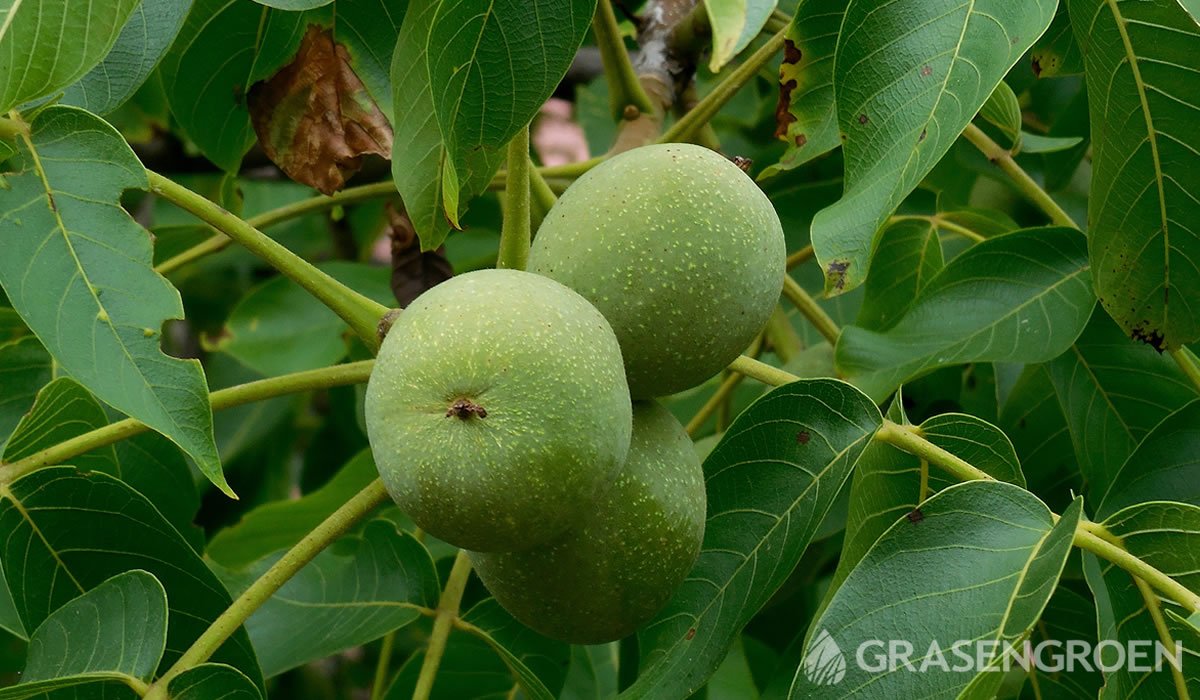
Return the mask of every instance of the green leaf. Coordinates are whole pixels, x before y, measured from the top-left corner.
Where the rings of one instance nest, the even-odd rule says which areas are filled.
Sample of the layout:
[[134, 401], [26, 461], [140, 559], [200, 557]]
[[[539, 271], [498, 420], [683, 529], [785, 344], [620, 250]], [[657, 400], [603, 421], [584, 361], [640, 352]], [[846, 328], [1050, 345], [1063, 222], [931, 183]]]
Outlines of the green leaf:
[[1172, 500], [1200, 506], [1200, 398], [1187, 404], [1168, 416], [1154, 427], [1137, 446], [1114, 476], [1097, 511], [1097, 517], [1105, 517], [1125, 507], [1144, 502], [1160, 500]]
[[1022, 150], [1022, 115], [1021, 108], [1016, 95], [1006, 82], [1001, 81], [995, 88], [979, 112], [979, 116], [999, 129], [1007, 138], [1013, 150]]
[[1040, 153], [1054, 153], [1071, 149], [1083, 142], [1083, 137], [1055, 137], [1043, 136], [1022, 131], [1020, 136], [1021, 152], [1033, 154]]
[[106, 115], [114, 111], [128, 100], [150, 76], [178, 33], [193, 0], [141, 0], [128, 18], [114, 45], [102, 61], [65, 91], [60, 103], [80, 107], [98, 115]]
[[99, 672], [90, 674], [10, 686], [0, 690], [0, 700], [137, 700], [140, 696], [128, 685], [129, 677], [123, 674], [108, 672]]
[[610, 644], [585, 646], [576, 645], [571, 647], [571, 659], [560, 700], [604, 700], [616, 696], [618, 689], [618, 666], [619, 642]]
[[1160, 350], [1173, 350], [1200, 339], [1200, 232], [1195, 223], [1195, 207], [1200, 198], [1200, 130], [1193, 128], [1200, 104], [1195, 91], [1196, 74], [1200, 69], [1200, 24], [1173, 0], [1067, 0], [1075, 36], [1083, 49], [1089, 98], [1093, 156], [1088, 218], [1090, 256], [1098, 298], [1126, 333]]
[[[352, 334], [342, 319], [308, 292], [286, 277], [277, 276], [254, 288], [240, 300], [229, 316], [218, 343], [213, 347], [231, 355], [250, 368], [266, 376], [275, 376], [334, 365], [346, 356]], [[351, 288], [385, 305], [395, 305], [389, 282], [390, 271], [382, 266], [339, 261], [318, 265], [320, 269]]]
[[713, 37], [713, 46], [708, 68], [715, 73], [719, 70], [750, 44], [762, 29], [777, 5], [779, 0], [704, 0], [704, 5], [708, 15]]
[[258, 507], [248, 513], [237, 523], [218, 532], [210, 541], [205, 553], [207, 557], [228, 568], [240, 569], [269, 553], [289, 548], [378, 476], [370, 450], [364, 449], [342, 467], [330, 481], [320, 488], [297, 499], [273, 501]]
[[818, 213], [813, 222], [812, 236], [817, 258], [825, 275], [827, 294], [847, 291], [864, 282], [879, 227], [949, 149], [1007, 72], [1051, 22], [1057, 0], [1038, 0], [1017, 4], [1002, 0], [975, 0], [966, 4], [951, 0], [898, 0], [881, 5], [873, 0], [851, 0], [837, 45], [834, 72], [839, 127], [844, 137], [846, 184], [843, 199]]
[[[1184, 503], [1148, 502], [1131, 506], [1107, 518], [1102, 524], [1134, 555], [1171, 576], [1193, 592], [1200, 591], [1200, 509]], [[1164, 617], [1164, 627], [1160, 630], [1151, 611], [1161, 615], [1166, 607], [1155, 592], [1139, 589], [1130, 574], [1106, 561], [1098, 561], [1092, 554], [1085, 554], [1086, 578], [1096, 598], [1101, 638], [1127, 643], [1137, 640], [1165, 641], [1170, 647], [1175, 639], [1194, 644], [1195, 632], [1178, 618]], [[1159, 670], [1139, 671], [1126, 665], [1106, 674], [1103, 698], [1155, 697], [1176, 697], [1175, 673], [1168, 664]], [[1194, 647], [1190, 647], [1191, 655], [1185, 652], [1183, 670], [1190, 693], [1200, 691], [1200, 666], [1195, 662]], [[1163, 628], [1167, 633], [1170, 641], [1161, 639]]]
[[1023, 370], [1000, 409], [999, 425], [1011, 440], [1022, 463], [1037, 466], [1029, 471], [1028, 477], [1030, 490], [1056, 508], [1064, 507], [1081, 490], [1078, 466], [1074, 458], [1070, 431], [1045, 365], [1034, 365]]
[[[362, 533], [346, 535], [304, 567], [247, 620], [246, 627], [265, 676], [269, 678], [295, 667], [371, 641], [420, 617], [419, 607], [431, 608], [437, 604], [440, 584], [432, 560], [422, 544], [387, 521], [378, 520], [368, 523]], [[253, 564], [247, 571], [238, 573], [238, 579], [249, 583], [260, 576], [286, 553], [282, 550]]]
[[776, 117], [776, 137], [787, 142], [787, 149], [777, 164], [767, 167], [759, 176], [760, 180], [797, 167], [837, 147], [840, 143], [836, 114], [833, 79], [835, 47], [848, 0], [801, 0], [787, 31], [784, 54], [780, 68], [780, 94]]
[[27, 337], [0, 344], [0, 448], [5, 443], [24, 415], [32, 405], [40, 388], [52, 379], [52, 360], [35, 337]]
[[165, 647], [167, 634], [167, 597], [163, 587], [154, 576], [144, 571], [133, 570], [113, 577], [56, 610], [34, 631], [29, 641], [29, 655], [22, 677], [23, 683], [101, 672], [119, 673], [143, 681], [151, 681]]
[[902, 219], [884, 228], [876, 254], [873, 272], [866, 282], [864, 297], [855, 322], [857, 326], [870, 330], [883, 331], [895, 323], [929, 282], [944, 266], [942, 249], [937, 229], [927, 220]]
[[[451, 633], [431, 696], [431, 700], [473, 700], [487, 698], [514, 697], [513, 692], [519, 688], [525, 697], [537, 700], [554, 700], [565, 681], [571, 647], [538, 635], [514, 620], [493, 599], [487, 598], [463, 615], [466, 631]], [[384, 700], [408, 700], [412, 695], [425, 655], [423, 650], [413, 654], [401, 669]]]
[[1197, 397], [1196, 390], [1175, 363], [1150, 348], [1130, 341], [1103, 310], [1097, 309], [1081, 336], [1070, 349], [1046, 365], [1070, 429], [1075, 454], [1091, 493], [1098, 497], [1105, 493], [1122, 464], [1145, 435], [1166, 416]]
[[[1056, 523], [1050, 510], [1034, 496], [1018, 486], [996, 482], [968, 482], [949, 487], [921, 505], [922, 519], [900, 518], [876, 543], [843, 583], [822, 615], [811, 627], [814, 632], [793, 682], [790, 697], [816, 698], [857, 696], [866, 698], [955, 697], [974, 680], [971, 673], [949, 671], [959, 661], [949, 656], [949, 647], [957, 640], [993, 640], [1010, 643], [1018, 641], [1036, 624], [1063, 570], [1082, 511], [1082, 501], [1077, 499]], [[911, 644], [919, 661], [934, 658], [925, 653], [935, 641], [944, 648], [943, 666], [933, 665], [916, 674], [903, 667], [871, 671], [851, 662], [862, 643], [872, 640], [904, 640]], [[838, 648], [844, 656], [837, 666], [830, 665]], [[877, 650], [867, 647], [867, 660]]]
[[1061, 3], [1048, 29], [1034, 45], [1030, 52], [1032, 72], [1039, 78], [1084, 74], [1083, 56], [1073, 34], [1070, 17], [1067, 12], [1067, 3]]
[[[64, 377], [54, 380], [39, 392], [33, 406], [15, 429], [3, 451], [3, 461], [14, 462], [47, 448], [108, 424], [104, 410], [86, 389], [72, 379]], [[73, 465], [85, 471], [96, 470], [114, 474], [118, 470], [115, 449], [110, 445], [80, 455], [72, 460]]]
[[685, 697], [699, 688], [721, 663], [736, 635], [788, 577], [824, 519], [883, 419], [873, 402], [846, 383], [828, 379], [797, 381], [771, 391], [738, 416], [704, 464], [708, 501], [708, 517], [703, 547], [697, 564], [665, 610], [638, 634], [644, 672], [624, 694], [631, 698]]
[[171, 680], [168, 685], [168, 694], [171, 700], [259, 700], [263, 697], [252, 681], [236, 668], [222, 664], [206, 663], [185, 671]]
[[3, 567], [0, 565], [0, 628], [7, 631], [17, 638], [24, 640], [28, 640], [28, 633], [25, 629], [16, 608], [4, 577]]
[[84, 75], [105, 56], [116, 41], [122, 27], [139, 0], [109, 0], [98, 6], [89, 0], [43, 0], [39, 2], [24, 2], [20, 0], [5, 0], [0, 6], [0, 114], [28, 101], [54, 93]]
[[442, 205], [445, 216], [457, 226], [462, 184], [471, 182], [478, 159], [471, 155], [481, 149], [499, 150], [533, 118], [565, 74], [587, 32], [596, 7], [596, 0], [488, 0], [487, 4], [465, 0], [446, 0], [437, 6], [427, 40], [428, 80], [432, 87], [433, 108], [447, 150], [442, 162], [443, 180]]
[[[111, 476], [96, 472], [85, 474], [69, 467], [49, 467], [34, 472], [0, 489], [0, 532], [8, 533], [0, 546], [0, 558], [10, 591], [26, 629], [34, 629], [66, 603], [114, 575], [133, 569], [145, 569], [160, 581], [168, 594], [169, 622], [166, 649], [159, 667], [165, 671], [233, 600], [213, 573], [148, 500]], [[212, 655], [215, 661], [230, 663], [252, 677], [261, 677], [246, 631], [238, 630]]]
[[1094, 304], [1083, 236], [1072, 228], [1051, 227], [1018, 231], [981, 242], [951, 261], [928, 285], [896, 324], [883, 333], [850, 326], [844, 328], [835, 352], [839, 372], [874, 398], [883, 399], [900, 384], [939, 367], [970, 362], [1004, 361], [1033, 363], [1051, 359], [1066, 350], [1084, 329]]
[[112, 474], [152, 502], [166, 520], [198, 551], [202, 548], [204, 535], [201, 530], [192, 524], [200, 505], [200, 497], [191, 471], [183, 454], [176, 445], [156, 433], [144, 433], [121, 441], [115, 444], [118, 468]]
[[215, 447], [207, 388], [199, 361], [170, 358], [159, 348], [164, 320], [184, 317], [178, 292], [151, 268], [151, 237], [119, 206], [123, 190], [149, 188], [144, 168], [119, 134], [101, 119], [75, 108], [54, 106], [39, 112], [8, 181], [11, 188], [0, 192], [0, 233], [7, 253], [0, 257], [0, 281], [17, 311], [67, 373], [108, 404], [148, 425], [181, 446], [210, 480], [229, 495]]
[[[447, 157], [447, 146], [434, 113], [434, 95], [429, 76], [427, 42], [439, 3], [435, 0], [411, 0], [411, 6], [399, 34], [391, 66], [391, 79], [394, 91], [395, 123], [406, 125], [393, 136], [392, 175], [409, 216], [420, 239], [422, 250], [436, 250], [445, 240], [451, 226], [443, 212], [443, 162]], [[482, 148], [468, 155], [468, 165], [458, 167], [459, 206], [451, 220], [456, 221], [465, 213], [467, 199], [484, 190], [504, 158], [503, 150]]]
[[[900, 518], [910, 513], [931, 495], [958, 482], [939, 469], [922, 466], [921, 460], [885, 443], [872, 442], [861, 458], [852, 480], [844, 543], [836, 570], [824, 599], [823, 606], [828, 604], [837, 589], [881, 536]], [[1025, 480], [1013, 447], [1002, 431], [983, 420], [966, 414], [945, 414], [930, 418], [920, 425], [920, 431], [925, 439], [970, 463], [999, 480], [1024, 487]], [[887, 417], [895, 422], [904, 422], [897, 397]]]

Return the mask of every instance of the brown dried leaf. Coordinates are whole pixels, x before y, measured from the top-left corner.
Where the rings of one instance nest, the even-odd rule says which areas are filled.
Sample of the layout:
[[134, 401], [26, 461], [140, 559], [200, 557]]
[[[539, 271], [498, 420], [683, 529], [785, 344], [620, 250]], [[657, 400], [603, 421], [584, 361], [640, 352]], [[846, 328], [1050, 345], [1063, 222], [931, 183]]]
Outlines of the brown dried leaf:
[[389, 157], [392, 145], [392, 128], [355, 72], [345, 47], [335, 41], [329, 29], [310, 24], [293, 61], [268, 79], [253, 85], [247, 99], [253, 125], [265, 154], [294, 180], [329, 195], [342, 188], [348, 178], [360, 169], [363, 155], [372, 154]]
[[406, 307], [422, 293], [453, 276], [452, 267], [445, 255], [444, 245], [433, 251], [423, 252], [414, 227], [406, 212], [390, 203], [385, 207], [389, 226], [388, 235], [391, 242], [391, 256], [392, 264], [391, 287], [394, 295], [401, 306]]

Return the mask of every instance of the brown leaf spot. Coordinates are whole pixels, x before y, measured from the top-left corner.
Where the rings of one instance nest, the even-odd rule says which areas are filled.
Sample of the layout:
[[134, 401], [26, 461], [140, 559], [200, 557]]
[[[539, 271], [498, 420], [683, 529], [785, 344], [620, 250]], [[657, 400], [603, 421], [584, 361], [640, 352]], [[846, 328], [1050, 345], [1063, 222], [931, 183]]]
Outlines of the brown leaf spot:
[[797, 84], [795, 79], [780, 82], [780, 93], [775, 112], [777, 125], [774, 134], [775, 138], [786, 138], [789, 125], [797, 120], [796, 116], [790, 112], [790, 97]]
[[805, 146], [807, 142], [807, 136], [804, 134], [797, 134], [794, 140], [795, 145], [799, 148]]
[[804, 445], [808, 444], [811, 439], [811, 434], [807, 431], [803, 430], [798, 432], [796, 436], [796, 440], [797, 444]]
[[802, 58], [802, 52], [791, 39], [785, 39], [783, 61], [784, 64], [798, 64]]
[[254, 129], [266, 155], [294, 180], [330, 194], [342, 188], [347, 178], [358, 171], [366, 154], [388, 157], [392, 146], [392, 131], [386, 119], [354, 71], [346, 48], [335, 42], [329, 29], [310, 24], [293, 60], [267, 80], [251, 86], [247, 101]]
[[919, 523], [926, 518], [920, 508], [915, 508], [907, 514], [906, 517], [909, 522], [913, 524]]
[[920, 70], [920, 75], [924, 77], [928, 77], [928, 76], [932, 75], [932, 70], [931, 66], [927, 65], [923, 65]]
[[389, 203], [385, 210], [388, 222], [388, 236], [391, 242], [392, 273], [390, 282], [393, 293], [400, 305], [405, 307], [427, 290], [451, 277], [453, 273], [452, 267], [446, 257], [444, 246], [434, 251], [422, 251], [415, 229], [406, 212]]
[[1035, 76], [1036, 77], [1040, 77], [1043, 69], [1040, 61], [1038, 56], [1034, 55], [1032, 58], [1031, 63], [1032, 70]]
[[918, 141], [921, 142], [926, 138], [927, 134], [927, 129], [923, 129], [919, 136], [919, 137]]
[[833, 261], [828, 264], [826, 273], [827, 277], [833, 278], [835, 288], [839, 290], [844, 289], [846, 272], [850, 265], [850, 261]]
[[689, 628], [686, 634], [685, 639], [690, 640], [694, 638], [696, 633], [696, 628]]
[[1136, 326], [1131, 330], [1131, 339], [1148, 344], [1161, 354], [1165, 351], [1166, 347], [1165, 338], [1161, 330], [1149, 327], [1150, 325], [1148, 321], [1143, 321], [1143, 323]]
[[869, 121], [868, 117], [864, 112], [858, 116], [857, 120], [860, 125], [866, 125]]

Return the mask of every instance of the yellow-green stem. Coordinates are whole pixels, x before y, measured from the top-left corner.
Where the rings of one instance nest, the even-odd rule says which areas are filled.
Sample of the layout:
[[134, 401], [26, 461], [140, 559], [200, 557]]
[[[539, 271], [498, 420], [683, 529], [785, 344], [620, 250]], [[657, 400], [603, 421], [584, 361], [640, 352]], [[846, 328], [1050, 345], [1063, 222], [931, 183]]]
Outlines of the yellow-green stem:
[[1015, 162], [1010, 151], [999, 145], [983, 131], [973, 124], [968, 124], [962, 135], [980, 150], [989, 161], [998, 166], [1012, 181], [1015, 187], [1050, 218], [1053, 223], [1064, 226], [1079, 228], [1073, 220], [1037, 182]]
[[311, 531], [247, 588], [196, 640], [170, 668], [152, 686], [146, 696], [149, 700], [166, 700], [166, 687], [172, 679], [187, 670], [207, 661], [236, 630], [282, 586], [317, 555], [382, 504], [388, 501], [389, 497], [381, 481], [376, 479], [326, 518], [323, 522]]
[[772, 36], [767, 42], [733, 70], [693, 107], [658, 139], [659, 143], [691, 141], [703, 125], [707, 124], [738, 91], [752, 80], [756, 75], [783, 47], [786, 27]]
[[691, 419], [685, 428], [686, 432], [690, 435], [694, 435], [712, 415], [716, 410], [746, 377], [739, 372], [732, 371], [722, 382], [717, 389]]
[[204, 197], [153, 171], [147, 171], [152, 191], [227, 235], [302, 287], [342, 318], [372, 351], [377, 350], [380, 342], [377, 326], [388, 308], [357, 292], [320, 270], [245, 221]]
[[786, 262], [786, 266], [789, 271], [797, 266], [806, 262], [814, 257], [814, 249], [810, 243], [787, 257]]
[[1200, 390], [1200, 364], [1194, 354], [1185, 347], [1182, 346], [1170, 352], [1172, 357], [1197, 390]]
[[610, 0], [599, 0], [592, 24], [594, 37], [599, 50], [609, 94], [610, 109], [615, 120], [636, 118], [639, 113], [651, 113], [654, 109], [653, 104], [640, 82], [627, 53]]
[[[260, 230], [298, 217], [331, 209], [337, 206], [353, 204], [365, 201], [393, 196], [397, 195], [394, 183], [389, 181], [348, 188], [329, 196], [316, 196], [295, 202], [246, 219], [247, 224]], [[235, 241], [221, 232], [161, 263], [154, 268], [161, 274], [168, 274], [198, 259], [225, 249]]]
[[1161, 571], [1135, 556], [1118, 544], [1108, 541], [1084, 529], [1077, 529], [1073, 539], [1075, 545], [1100, 557], [1114, 564], [1147, 583], [1167, 597], [1177, 602], [1190, 612], [1200, 612], [1200, 597]]
[[5, 140], [12, 140], [19, 136], [25, 135], [29, 134], [29, 126], [20, 120], [0, 117], [0, 139]]
[[950, 452], [932, 443], [925, 439], [920, 428], [916, 426], [903, 425], [884, 419], [883, 425], [875, 434], [874, 439], [894, 446], [939, 467], [960, 481], [981, 480], [995, 480], [991, 476]]
[[841, 330], [833, 320], [818, 304], [790, 275], [784, 275], [783, 294], [831, 345], [836, 345]]
[[[270, 398], [312, 390], [363, 383], [369, 378], [373, 361], [367, 360], [264, 379], [213, 392], [210, 396], [211, 408], [216, 411]], [[0, 485], [7, 484], [40, 467], [62, 464], [79, 455], [149, 430], [148, 426], [136, 420], [127, 418], [82, 434], [37, 452], [15, 462], [0, 465]]]
[[519, 130], [507, 146], [507, 174], [505, 188], [505, 203], [497, 263], [497, 267], [524, 270], [528, 259], [531, 239], [530, 190], [529, 130], [527, 126]]
[[547, 214], [557, 201], [557, 198], [553, 190], [539, 169], [530, 167], [529, 171], [531, 190], [531, 194], [534, 200]]
[[471, 570], [471, 563], [464, 550], [459, 550], [443, 591], [435, 615], [434, 624], [413, 694], [412, 700], [427, 700], [430, 696], [445, 649], [449, 634], [458, 616], [461, 601]]
[[382, 700], [387, 690], [387, 683], [390, 673], [390, 665], [396, 632], [392, 631], [385, 635], [381, 641], [380, 650], [372, 685], [370, 700]]

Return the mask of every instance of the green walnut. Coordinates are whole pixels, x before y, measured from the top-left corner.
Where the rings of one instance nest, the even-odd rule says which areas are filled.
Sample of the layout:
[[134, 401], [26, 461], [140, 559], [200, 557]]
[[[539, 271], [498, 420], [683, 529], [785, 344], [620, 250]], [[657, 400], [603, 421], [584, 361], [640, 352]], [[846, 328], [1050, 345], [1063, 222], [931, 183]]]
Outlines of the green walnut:
[[500, 604], [518, 620], [545, 635], [566, 642], [584, 644], [603, 643], [628, 636], [651, 619], [671, 598], [695, 563], [703, 538], [706, 508], [703, 472], [686, 433], [671, 413], [654, 401], [634, 403], [632, 443], [625, 466], [610, 489], [594, 504], [582, 526], [551, 546], [507, 553], [469, 553], [479, 577]]
[[570, 286], [594, 304], [609, 319], [622, 347], [630, 389], [635, 399], [672, 394], [706, 381], [742, 353], [766, 323], [779, 298], [785, 273], [785, 243], [780, 221], [769, 200], [746, 174], [724, 157], [708, 149], [686, 143], [645, 146], [619, 155], [590, 170], [563, 193], [539, 228], [530, 254], [529, 269]]
[[382, 480], [395, 501], [422, 529], [458, 547], [481, 551], [511, 551], [547, 543], [574, 527], [620, 470], [631, 442], [632, 411], [618, 343], [607, 321], [590, 303], [563, 285], [536, 274], [510, 270], [481, 270], [452, 278], [418, 297], [395, 321], [384, 340], [366, 390], [365, 410], [369, 441]]

